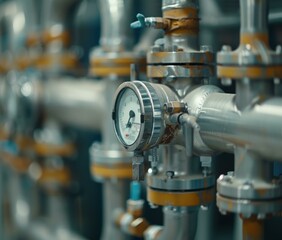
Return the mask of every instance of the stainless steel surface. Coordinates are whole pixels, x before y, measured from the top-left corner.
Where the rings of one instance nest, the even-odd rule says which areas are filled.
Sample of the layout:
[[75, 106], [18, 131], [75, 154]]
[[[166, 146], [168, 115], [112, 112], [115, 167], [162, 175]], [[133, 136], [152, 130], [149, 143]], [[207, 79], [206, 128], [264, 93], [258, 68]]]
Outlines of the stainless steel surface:
[[3, 46], [1, 43], [1, 52], [6, 51], [11, 52], [9, 53], [17, 54], [23, 50], [24, 41], [26, 32], [25, 33], [25, 28], [26, 26], [25, 21], [26, 21], [23, 7], [22, 2], [18, 0], [13, 0], [15, 1], [8, 1], [4, 3], [1, 4], [0, 11], [0, 21], [2, 25], [1, 31], [2, 29], [3, 33], [2, 34], [7, 37], [10, 41], [3, 42]]
[[105, 52], [121, 52], [129, 50], [132, 45], [132, 40], [130, 36], [129, 25], [130, 20], [130, 15], [132, 12], [132, 6], [133, 2], [129, 0], [99, 0], [100, 7], [102, 26], [102, 30], [100, 40], [100, 45]]
[[124, 240], [129, 239], [129, 236], [122, 232], [114, 223], [114, 211], [120, 209], [124, 212], [125, 207], [128, 196], [128, 192], [129, 186], [127, 182], [122, 180], [114, 179], [106, 179], [103, 183], [103, 230], [101, 240], [110, 240], [114, 239], [119, 240]]
[[279, 213], [282, 209], [282, 202], [281, 198], [279, 199], [274, 199], [266, 201], [264, 200], [260, 201], [256, 200], [243, 199], [227, 198], [219, 194], [217, 194], [217, 206], [223, 215], [229, 212], [241, 214], [245, 217], [248, 218], [253, 215], [255, 215], [259, 218], [264, 220], [266, 216], [270, 214], [270, 215]]
[[48, 240], [52, 239], [57, 240], [85, 240], [87, 239], [83, 237], [76, 234], [72, 232], [66, 228], [58, 226], [53, 226], [49, 224], [43, 220], [39, 219], [38, 219], [30, 223], [26, 236], [31, 240]]
[[240, 0], [241, 26], [241, 34], [244, 33], [267, 33], [267, 4], [267, 0]]
[[4, 115], [7, 121], [14, 126], [20, 132], [27, 132], [34, 129], [40, 117], [39, 110], [47, 116], [62, 123], [93, 130], [99, 130], [102, 126], [104, 116], [105, 99], [104, 92], [106, 88], [105, 83], [92, 80], [88, 80], [84, 79], [76, 80], [72, 78], [56, 78], [43, 81], [40, 75], [35, 73], [27, 74], [21, 74], [18, 72], [13, 73], [11, 72], [6, 84], [5, 102], [7, 102], [4, 107]]
[[44, 0], [42, 1], [41, 2], [42, 6], [41, 8], [43, 11], [41, 15], [42, 21], [41, 19], [42, 23], [43, 30], [50, 31], [51, 34], [58, 35], [64, 32], [69, 30], [70, 16], [71, 11], [75, 4], [80, 2], [80, 0]]
[[[171, 89], [164, 85], [152, 84], [144, 82], [138, 81], [124, 83], [117, 89], [114, 100], [114, 115], [116, 115], [114, 121], [115, 132], [119, 140], [126, 149], [130, 151], [143, 151], [147, 149], [151, 148], [155, 146], [161, 142], [168, 142], [172, 137], [171, 132], [167, 127], [164, 120], [163, 109], [164, 104], [171, 101], [177, 101], [178, 97]], [[134, 143], [130, 145], [126, 144], [119, 130], [118, 125], [119, 117], [118, 115], [119, 109], [118, 101], [121, 97], [125, 89], [130, 88], [136, 95], [139, 101], [141, 114], [141, 121], [140, 132], [137, 139]]]
[[188, 158], [186, 155], [184, 146], [178, 145], [169, 144], [169, 145], [160, 146], [160, 160], [158, 163], [158, 169], [156, 172], [151, 169], [147, 174], [147, 185], [154, 189], [159, 189], [167, 191], [182, 191], [193, 190], [195, 191], [199, 189], [208, 188], [214, 185], [214, 176], [203, 176], [199, 158], [196, 156]]
[[101, 81], [88, 80], [84, 79], [78, 80], [64, 78], [66, 79], [53, 79], [43, 84], [43, 96], [42, 103], [48, 116], [61, 122], [91, 130], [100, 130], [105, 120], [104, 114], [106, 106], [106, 101], [104, 93], [106, 89], [105, 82]]
[[239, 110], [243, 110], [245, 108], [249, 107], [249, 106], [260, 102], [274, 95], [274, 84], [272, 80], [271, 79], [267, 80], [263, 79], [254, 81], [250, 79], [246, 78], [236, 81], [236, 105]]
[[165, 10], [169, 9], [178, 8], [193, 7], [198, 8], [198, 0], [163, 0], [162, 3], [162, 9]]
[[104, 164], [110, 164], [108, 165], [114, 164], [127, 163], [131, 163], [133, 156], [133, 152], [127, 152], [122, 149], [121, 150], [119, 145], [112, 145], [110, 149], [109, 147], [101, 144], [97, 142], [92, 145], [90, 149], [90, 156], [93, 163]]
[[24, 9], [25, 19], [25, 23], [26, 33], [29, 34], [38, 34], [38, 33], [40, 30], [41, 25], [40, 16], [40, 1], [36, 0], [21, 0], [23, 1], [17, 0], [21, 2], [22, 2], [23, 7]]
[[280, 161], [282, 155], [281, 146], [282, 148], [281, 135], [281, 123], [282, 103], [280, 98], [273, 98], [254, 106], [250, 111], [240, 112], [236, 107], [234, 103], [234, 95], [230, 94], [219, 94], [215, 93], [210, 95], [207, 100], [203, 105], [198, 118], [198, 123], [200, 126], [200, 134], [204, 142], [211, 148], [218, 151], [233, 152], [235, 146], [246, 147], [249, 151], [257, 154], [262, 158], [268, 160], [275, 160]]
[[197, 224], [197, 217], [198, 211], [196, 210], [191, 209], [183, 207], [173, 208], [175, 207], [165, 207], [163, 208], [164, 218], [164, 227], [162, 231], [160, 236], [156, 239], [161, 240], [169, 240], [173, 239], [178, 240], [194, 240], [195, 234], [196, 234]]

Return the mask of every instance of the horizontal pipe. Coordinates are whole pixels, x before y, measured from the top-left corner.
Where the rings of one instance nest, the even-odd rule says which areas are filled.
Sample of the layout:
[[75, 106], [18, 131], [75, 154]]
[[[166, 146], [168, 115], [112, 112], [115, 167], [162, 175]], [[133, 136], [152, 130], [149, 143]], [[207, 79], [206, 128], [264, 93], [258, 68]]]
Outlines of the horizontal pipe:
[[42, 104], [47, 115], [63, 123], [91, 130], [100, 130], [103, 122], [104, 108], [104, 99], [105, 87], [104, 82], [100, 82], [88, 80], [65, 80], [61, 79], [57, 81], [48, 81], [43, 86], [43, 95]]
[[197, 121], [200, 127], [200, 134], [204, 142], [212, 149], [217, 151], [234, 152], [235, 146], [243, 147], [256, 154], [262, 159], [271, 160], [282, 160], [282, 106], [282, 98], [273, 98], [255, 106], [251, 109], [240, 112], [235, 105], [235, 95], [231, 94], [213, 93], [206, 100], [202, 108]]

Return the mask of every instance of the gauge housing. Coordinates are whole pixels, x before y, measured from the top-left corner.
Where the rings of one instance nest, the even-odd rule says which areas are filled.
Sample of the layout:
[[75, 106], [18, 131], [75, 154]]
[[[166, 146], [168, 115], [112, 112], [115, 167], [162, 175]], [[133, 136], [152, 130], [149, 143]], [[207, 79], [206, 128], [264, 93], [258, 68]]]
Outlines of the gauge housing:
[[[132, 81], [130, 82], [126, 82], [120, 85], [116, 92], [114, 99], [113, 119], [115, 132], [118, 139], [125, 148], [130, 151], [142, 151], [147, 150], [161, 143], [169, 143], [174, 136], [177, 126], [165, 124], [164, 112], [163, 108], [164, 104], [170, 101], [178, 101], [178, 95], [171, 89], [165, 85], [155, 84], [147, 82], [137, 81]], [[120, 128], [120, 113], [121, 103], [127, 89], [131, 89], [134, 93], [139, 102], [140, 114], [137, 116], [140, 123], [140, 127], [135, 141], [130, 144], [128, 144], [123, 133]]]

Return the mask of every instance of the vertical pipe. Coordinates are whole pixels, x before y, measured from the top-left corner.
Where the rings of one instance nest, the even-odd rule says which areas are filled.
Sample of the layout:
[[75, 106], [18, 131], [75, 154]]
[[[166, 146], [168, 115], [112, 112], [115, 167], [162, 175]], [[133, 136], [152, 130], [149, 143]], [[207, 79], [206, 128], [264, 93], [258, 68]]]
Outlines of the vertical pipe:
[[163, 17], [173, 19], [185, 19], [190, 21], [189, 26], [186, 27], [187, 31], [173, 31], [165, 36], [165, 43], [166, 47], [170, 48], [176, 46], [183, 49], [190, 50], [199, 50], [199, 15], [198, 17], [199, 11], [199, 0], [163, 0], [162, 3]]
[[268, 18], [267, 0], [240, 0], [241, 23], [241, 44], [248, 43], [253, 43], [257, 40], [261, 41], [268, 45], [268, 38], [267, 21], [268, 23], [267, 16]]
[[243, 110], [246, 107], [252, 103], [255, 103], [259, 101], [263, 101], [270, 97], [274, 95], [274, 86], [273, 81], [267, 79], [255, 80], [251, 80], [247, 78], [244, 78], [237, 81], [236, 82], [236, 105], [239, 110]]
[[195, 209], [190, 209], [186, 207], [165, 207], [163, 208], [164, 218], [164, 227], [162, 232], [159, 238], [157, 239], [162, 240], [194, 240], [196, 232], [197, 226], [197, 217], [198, 211], [193, 210]]
[[114, 210], [120, 210], [124, 211], [127, 198], [128, 194], [129, 185], [125, 181], [106, 179], [103, 183], [103, 230], [101, 240], [124, 240], [128, 238], [125, 233], [124, 233], [114, 224], [113, 213]]
[[253, 180], [259, 180], [267, 182], [271, 182], [273, 177], [273, 163], [269, 161], [262, 160], [255, 157], [254, 154], [250, 153], [247, 149], [238, 147], [235, 150], [235, 177], [239, 179]]
[[67, 203], [66, 197], [62, 194], [49, 194], [48, 199], [48, 219], [53, 226], [59, 226], [63, 228], [68, 228], [70, 227], [70, 223], [68, 214]]
[[[249, 48], [258, 49], [265, 48], [269, 46], [269, 39], [267, 25], [268, 21], [267, 0], [240, 0], [241, 23], [240, 36], [240, 44], [248, 46]], [[247, 78], [243, 78], [236, 82], [236, 104], [238, 109], [242, 110], [251, 103], [257, 98], [257, 100], [265, 100], [269, 96], [274, 96], [274, 85], [272, 80], [267, 79], [263, 79], [254, 81]], [[267, 64], [267, 56], [264, 56], [265, 60]]]
[[70, 18], [70, 12], [76, 3], [77, 3], [81, 0], [41, 0], [41, 8], [43, 11], [42, 16], [41, 14], [42, 20], [42, 26], [44, 30], [51, 31], [56, 35], [64, 31], [69, 30]]
[[130, 30], [130, 14], [132, 9], [132, 5], [133, 1], [127, 0], [99, 0], [100, 6], [102, 29], [100, 41], [100, 45], [104, 51], [109, 52], [119, 52], [128, 50], [132, 45], [132, 43], [129, 30]]
[[264, 238], [264, 222], [260, 220], [259, 221], [256, 217], [252, 217], [247, 219], [245, 218], [241, 219], [243, 220], [243, 240], [263, 240]]

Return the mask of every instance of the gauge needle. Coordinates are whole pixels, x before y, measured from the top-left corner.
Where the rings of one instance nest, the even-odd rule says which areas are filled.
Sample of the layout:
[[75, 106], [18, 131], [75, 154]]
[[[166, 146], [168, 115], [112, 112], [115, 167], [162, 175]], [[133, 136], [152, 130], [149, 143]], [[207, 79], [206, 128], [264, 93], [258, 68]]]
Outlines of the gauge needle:
[[132, 124], [130, 121], [132, 117], [133, 119], [135, 116], [135, 115], [134, 111], [130, 110], [129, 114], [129, 118], [127, 124], [126, 123], [126, 128], [131, 128]]

